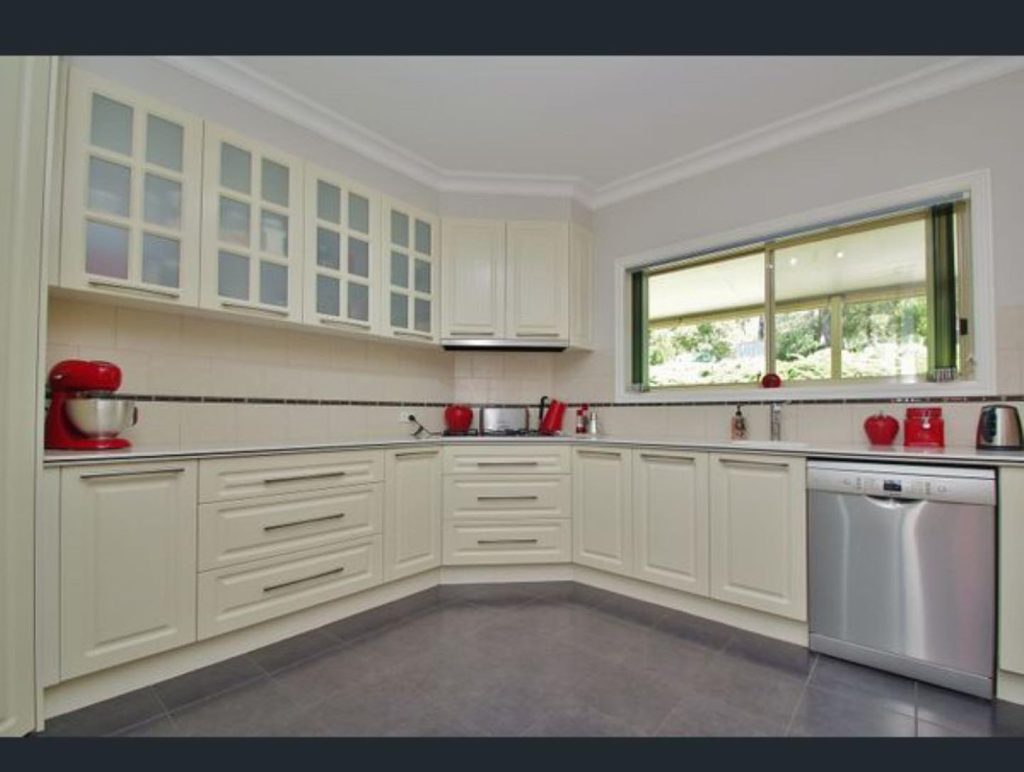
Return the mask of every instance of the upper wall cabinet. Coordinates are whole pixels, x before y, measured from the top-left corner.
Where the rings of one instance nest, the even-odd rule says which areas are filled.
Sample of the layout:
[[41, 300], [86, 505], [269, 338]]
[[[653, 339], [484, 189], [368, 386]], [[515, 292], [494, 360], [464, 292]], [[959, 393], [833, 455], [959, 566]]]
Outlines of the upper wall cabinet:
[[588, 349], [592, 348], [592, 269], [594, 237], [590, 231], [573, 223], [570, 227], [570, 245], [569, 262], [570, 276], [569, 299], [570, 323], [570, 345], [575, 348]]
[[302, 167], [298, 160], [206, 122], [203, 167], [203, 211], [201, 306], [264, 317], [301, 320], [302, 245]]
[[438, 339], [437, 301], [438, 295], [438, 223], [436, 218], [391, 199], [385, 198], [382, 203], [382, 226], [384, 250], [383, 269], [383, 319], [382, 328], [385, 334], [402, 338], [434, 341]]
[[561, 339], [569, 340], [569, 309], [568, 296], [569, 274], [569, 227], [565, 222], [518, 221], [507, 224], [506, 304], [506, 333], [508, 337], [527, 340]]
[[442, 224], [443, 284], [443, 338], [502, 337], [504, 332], [505, 304], [506, 227], [504, 221], [451, 219], [445, 219]]
[[307, 323], [365, 330], [378, 327], [379, 322], [381, 273], [379, 255], [379, 197], [370, 191], [353, 185], [337, 175], [307, 164], [305, 171], [305, 273], [303, 318]]
[[202, 121], [148, 98], [114, 86], [81, 70], [73, 69], [69, 72], [63, 198], [60, 274], [61, 286], [187, 305], [198, 303], [200, 236], [200, 172], [202, 161]]

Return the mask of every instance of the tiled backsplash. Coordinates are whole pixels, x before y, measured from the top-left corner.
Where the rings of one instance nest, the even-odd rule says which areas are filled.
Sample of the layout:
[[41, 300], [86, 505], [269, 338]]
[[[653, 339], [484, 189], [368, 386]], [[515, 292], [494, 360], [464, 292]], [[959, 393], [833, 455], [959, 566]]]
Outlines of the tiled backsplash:
[[[174, 312], [144, 311], [63, 298], [50, 298], [48, 364], [70, 357], [110, 359], [124, 370], [123, 392], [158, 398], [140, 402], [140, 423], [126, 435], [139, 445], [178, 446], [319, 442], [409, 435], [409, 426], [398, 421], [400, 410], [411, 412], [430, 429], [441, 430], [443, 405], [451, 401], [536, 405], [542, 394], [574, 403], [594, 401], [605, 433], [656, 438], [727, 439], [734, 405], [610, 406], [613, 364], [608, 353], [446, 352], [189, 316]], [[830, 444], [863, 443], [863, 419], [881, 410], [902, 418], [905, 406], [898, 403], [786, 403], [781, 411], [783, 439]], [[972, 445], [980, 402], [943, 402], [947, 445]], [[1002, 393], [1024, 394], [1020, 371], [1024, 333], [1001, 335], [1000, 385]], [[768, 406], [753, 403], [744, 407], [752, 439], [768, 438]], [[1000, 330], [1024, 320], [1024, 311], [1000, 314]], [[320, 401], [349, 401], [357, 404], [316, 404]], [[566, 429], [571, 428], [572, 410], [566, 418]], [[306, 400], [306, 404], [286, 403], [282, 400]]]

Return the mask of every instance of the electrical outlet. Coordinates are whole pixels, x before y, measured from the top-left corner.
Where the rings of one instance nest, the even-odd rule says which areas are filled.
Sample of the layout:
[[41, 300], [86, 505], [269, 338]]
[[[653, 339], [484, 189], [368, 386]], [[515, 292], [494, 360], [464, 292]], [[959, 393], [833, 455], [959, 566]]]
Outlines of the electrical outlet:
[[413, 415], [409, 412], [405, 411], [401, 411], [399, 414], [399, 423], [409, 423]]

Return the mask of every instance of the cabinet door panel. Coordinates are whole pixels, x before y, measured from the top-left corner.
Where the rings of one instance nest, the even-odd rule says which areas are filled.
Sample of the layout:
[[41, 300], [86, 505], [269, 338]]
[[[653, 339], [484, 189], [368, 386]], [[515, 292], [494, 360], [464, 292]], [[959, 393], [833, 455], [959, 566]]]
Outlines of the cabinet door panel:
[[608, 448], [576, 448], [573, 457], [573, 493], [572, 497], [574, 562], [617, 573], [630, 574], [633, 566], [632, 549], [631, 486], [631, 453], [628, 449]]
[[713, 454], [711, 458], [711, 595], [717, 599], [800, 620], [806, 620], [806, 522], [805, 459], [772, 456]]
[[680, 453], [668, 451], [635, 450], [633, 464], [634, 553], [636, 577], [663, 585], [703, 595], [708, 595], [708, 459], [705, 453]]
[[303, 167], [299, 160], [208, 122], [204, 126], [203, 170], [203, 220], [201, 246], [201, 288], [200, 305], [207, 308], [266, 318], [299, 320], [302, 316], [303, 248]]
[[507, 308], [506, 335], [516, 338], [544, 340], [569, 340], [569, 308], [568, 295], [569, 261], [568, 224], [559, 222], [518, 221], [508, 223], [506, 274], [506, 296]]
[[487, 521], [458, 521], [445, 522], [444, 545], [444, 565], [479, 565], [555, 563], [565, 563], [571, 560], [570, 522], [566, 520], [528, 520], [503, 522]]
[[65, 136], [60, 273], [60, 286], [183, 305], [198, 305], [200, 270], [200, 193], [202, 158], [202, 121], [192, 116], [73, 67], [69, 72], [67, 119]]
[[382, 313], [381, 328], [384, 334], [408, 340], [434, 342], [438, 340], [440, 326], [437, 305], [441, 292], [435, 275], [439, 261], [439, 222], [432, 216], [389, 198], [382, 198], [382, 230], [383, 272], [381, 293]]
[[387, 451], [385, 462], [384, 575], [388, 581], [411, 575], [439, 566], [441, 562], [442, 468], [441, 447], [428, 449]]
[[443, 222], [443, 242], [444, 279], [443, 298], [444, 320], [443, 337], [452, 337], [478, 335], [500, 337], [504, 334], [505, 312], [505, 223], [501, 221], [451, 219]]
[[587, 230], [574, 224], [570, 226], [570, 280], [569, 295], [570, 317], [570, 344], [576, 348], [590, 349], [592, 345], [592, 281], [593, 235]]
[[1024, 565], [1019, 557], [1024, 553], [1024, 469], [1005, 467], [999, 470], [999, 569], [1000, 573], [999, 614], [999, 668], [1024, 675], [1024, 605], [1021, 601], [1024, 596]]
[[63, 470], [61, 485], [61, 673], [65, 679], [163, 651], [195, 640], [196, 534], [196, 463], [176, 462], [85, 467]]

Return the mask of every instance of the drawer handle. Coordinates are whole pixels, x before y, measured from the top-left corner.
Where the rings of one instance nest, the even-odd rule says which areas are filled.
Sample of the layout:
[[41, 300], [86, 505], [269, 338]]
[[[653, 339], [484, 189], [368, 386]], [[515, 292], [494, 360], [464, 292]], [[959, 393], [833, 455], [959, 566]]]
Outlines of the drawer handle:
[[312, 581], [339, 574], [343, 572], [346, 568], [343, 567], [323, 572], [307, 577], [266, 587], [262, 591], [264, 594]]
[[347, 472], [343, 471], [338, 472], [318, 473], [302, 475], [298, 475], [284, 476], [264, 479], [264, 484], [273, 484], [289, 482], [296, 482], [310, 480], [324, 479], [347, 476]]
[[287, 523], [264, 526], [263, 531], [268, 532], [315, 523], [324, 522], [341, 519], [345, 517], [347, 513], [340, 513], [332, 515], [313, 518]]
[[641, 458], [660, 460], [683, 461], [690, 461], [694, 460], [692, 456], [680, 455], [677, 456], [664, 454], [646, 453], [640, 453]]
[[90, 285], [144, 293], [165, 297], [178, 298], [181, 294], [179, 290], [172, 288], [153, 287], [149, 286], [114, 280], [103, 279], [89, 276], [88, 281]]
[[439, 452], [437, 448], [432, 448], [430, 449], [414, 451], [396, 452], [395, 457], [408, 457], [426, 455], [435, 455]]
[[220, 299], [220, 305], [227, 308], [259, 313], [269, 314], [284, 317], [288, 316], [290, 312], [287, 308], [280, 308], [230, 300]]
[[590, 455], [605, 456], [622, 457], [622, 451], [606, 450], [582, 449], [577, 449], [577, 453], [580, 455]]
[[535, 538], [508, 538], [504, 539], [481, 539], [477, 540], [477, 544], [482, 545], [494, 545], [517, 544], [537, 544], [539, 540]]
[[514, 337], [521, 338], [558, 338], [562, 337], [561, 332], [544, 332], [539, 331], [535, 332], [516, 332]]
[[535, 461], [480, 461], [476, 462], [477, 466], [483, 467], [498, 466], [538, 466], [540, 462], [533, 460]]
[[519, 500], [528, 501], [536, 500], [540, 497], [537, 495], [481, 495], [476, 497], [478, 501], [515, 501]]
[[187, 470], [183, 467], [149, 470], [141, 470], [109, 472], [86, 473], [79, 475], [80, 479], [98, 479], [139, 476], [170, 475], [182, 474]]

